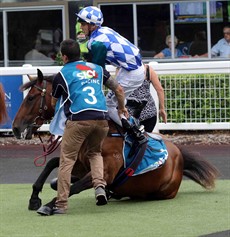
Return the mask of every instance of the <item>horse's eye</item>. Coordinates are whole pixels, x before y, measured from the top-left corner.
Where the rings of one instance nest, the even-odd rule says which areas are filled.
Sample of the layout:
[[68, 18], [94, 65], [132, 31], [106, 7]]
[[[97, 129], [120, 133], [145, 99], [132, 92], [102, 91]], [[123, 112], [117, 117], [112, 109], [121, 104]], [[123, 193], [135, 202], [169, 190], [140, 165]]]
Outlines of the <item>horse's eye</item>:
[[33, 100], [33, 96], [29, 96], [28, 99], [28, 101], [32, 101]]

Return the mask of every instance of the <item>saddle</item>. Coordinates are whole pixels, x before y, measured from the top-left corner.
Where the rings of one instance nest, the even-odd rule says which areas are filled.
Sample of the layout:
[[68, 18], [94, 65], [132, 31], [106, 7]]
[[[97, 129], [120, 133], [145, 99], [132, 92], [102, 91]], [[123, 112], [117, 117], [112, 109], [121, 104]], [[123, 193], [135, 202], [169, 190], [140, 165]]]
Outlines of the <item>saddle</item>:
[[[144, 132], [145, 137], [147, 138], [147, 142], [140, 144], [133, 149], [133, 144], [135, 142], [132, 136], [128, 134], [123, 134], [121, 127], [114, 123], [121, 136], [124, 136], [123, 148], [123, 152], [124, 166], [118, 173], [113, 182], [108, 188], [111, 191], [116, 187], [126, 182], [129, 177], [142, 174], [149, 171], [156, 169], [162, 166], [165, 162], [167, 160], [168, 154], [166, 147], [163, 140], [162, 140], [161, 136], [152, 134], [150, 133]], [[109, 134], [113, 136], [118, 136], [118, 134]]]

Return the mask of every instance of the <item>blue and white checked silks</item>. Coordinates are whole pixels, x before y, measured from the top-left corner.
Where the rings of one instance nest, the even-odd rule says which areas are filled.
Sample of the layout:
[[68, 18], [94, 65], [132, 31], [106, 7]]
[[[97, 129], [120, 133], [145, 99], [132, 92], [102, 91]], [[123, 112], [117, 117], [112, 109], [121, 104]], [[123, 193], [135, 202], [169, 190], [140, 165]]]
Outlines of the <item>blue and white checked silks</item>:
[[88, 42], [88, 47], [91, 51], [91, 47], [93, 43], [98, 42], [102, 42], [105, 46], [107, 48], [107, 52], [106, 59], [107, 63], [111, 64], [116, 67], [122, 67], [129, 71], [131, 70], [135, 70], [136, 69], [142, 65], [142, 61], [141, 57], [139, 53], [139, 49], [134, 45], [122, 36], [116, 32], [112, 29], [107, 27], [101, 27], [94, 31], [93, 31]]

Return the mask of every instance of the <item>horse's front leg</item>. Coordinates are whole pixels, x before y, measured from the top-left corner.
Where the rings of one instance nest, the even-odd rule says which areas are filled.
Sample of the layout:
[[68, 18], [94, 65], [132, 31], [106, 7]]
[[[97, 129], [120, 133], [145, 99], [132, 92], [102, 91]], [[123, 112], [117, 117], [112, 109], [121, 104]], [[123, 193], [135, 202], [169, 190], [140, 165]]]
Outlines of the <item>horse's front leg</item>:
[[38, 214], [45, 216], [49, 216], [53, 214], [53, 208], [55, 205], [55, 203], [57, 198], [56, 197], [54, 198], [48, 203], [40, 207], [37, 211]]
[[[75, 194], [77, 194], [85, 190], [89, 189], [93, 187], [92, 182], [91, 172], [89, 172], [81, 179], [72, 184], [70, 190], [69, 197]], [[37, 211], [38, 214], [48, 216], [53, 214], [53, 207], [55, 206], [56, 198], [53, 198], [51, 201], [44, 205], [40, 207]]]
[[32, 186], [33, 190], [29, 203], [28, 209], [31, 210], [37, 210], [42, 204], [42, 202], [40, 198], [39, 197], [39, 192], [41, 192], [44, 184], [46, 180], [52, 171], [59, 166], [59, 157], [54, 157], [47, 163], [44, 169], [36, 181]]

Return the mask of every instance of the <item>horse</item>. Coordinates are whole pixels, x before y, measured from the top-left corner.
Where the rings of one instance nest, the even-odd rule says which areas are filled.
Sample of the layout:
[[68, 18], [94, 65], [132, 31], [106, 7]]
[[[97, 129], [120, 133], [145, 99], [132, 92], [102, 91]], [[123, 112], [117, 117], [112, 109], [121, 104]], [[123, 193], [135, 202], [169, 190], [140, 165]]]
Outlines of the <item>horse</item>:
[[[194, 181], [207, 190], [215, 188], [215, 181], [218, 175], [218, 170], [206, 160], [194, 153], [189, 152], [184, 148], [177, 146], [165, 138], [163, 140], [167, 148], [168, 156], [167, 160], [162, 167], [136, 176], [131, 176], [124, 182], [115, 186], [112, 185], [119, 171], [123, 169], [124, 164], [123, 155], [123, 136], [109, 136], [114, 133], [118, 133], [116, 126], [111, 122], [108, 135], [103, 143], [102, 152], [104, 167], [104, 177], [107, 183], [107, 196], [119, 199], [123, 197], [128, 197], [132, 199], [151, 200], [163, 200], [175, 198], [177, 194], [182, 181], [183, 175]], [[21, 138], [21, 134], [26, 129], [26, 139], [31, 139], [32, 133], [40, 127], [44, 121], [51, 119], [54, 113], [51, 103], [52, 81], [55, 75], [49, 76], [44, 76], [42, 72], [38, 69], [37, 78], [30, 78], [31, 81], [21, 86], [21, 90], [29, 89], [28, 93], [17, 112], [13, 122], [13, 133], [17, 138]], [[90, 146], [86, 140], [81, 149], [77, 161], [72, 171], [73, 178], [69, 196], [80, 193], [81, 191], [92, 188], [92, 182], [89, 163], [87, 157], [88, 153], [87, 151]], [[54, 157], [49, 160], [41, 174], [33, 185], [33, 191], [30, 198], [28, 210], [36, 210], [42, 206], [39, 195], [47, 178], [54, 168], [59, 167], [59, 157]], [[54, 206], [55, 198], [50, 202], [44, 206], [50, 209]], [[47, 214], [51, 214], [50, 210]]]
[[8, 117], [7, 112], [7, 110], [5, 102], [5, 92], [4, 92], [2, 84], [0, 84], [0, 124], [1, 124], [6, 121], [7, 117]]

